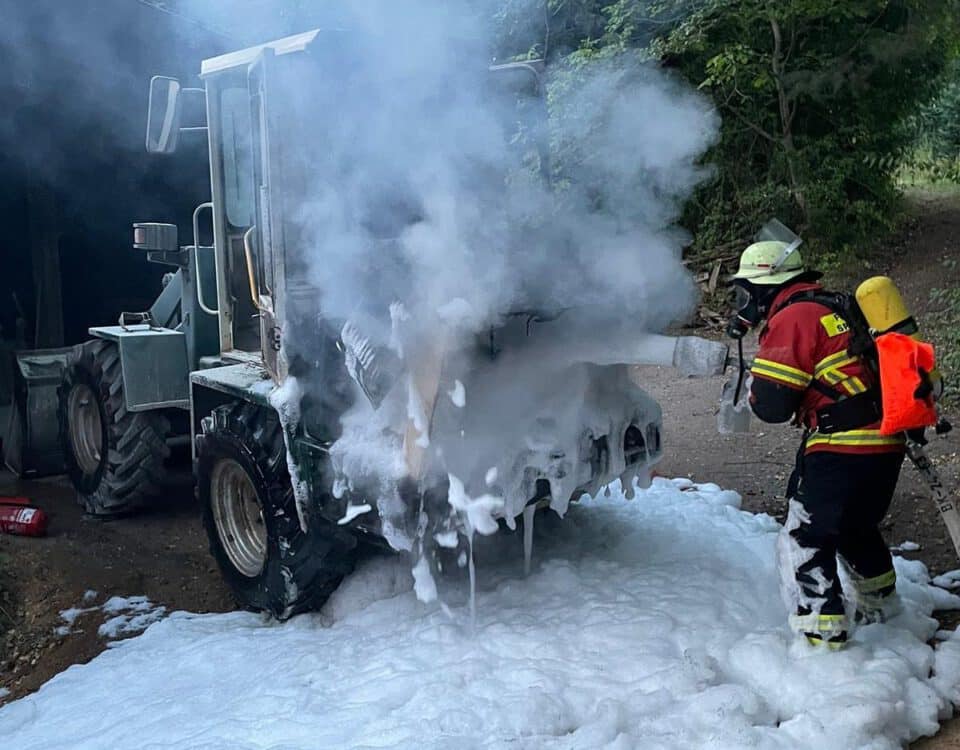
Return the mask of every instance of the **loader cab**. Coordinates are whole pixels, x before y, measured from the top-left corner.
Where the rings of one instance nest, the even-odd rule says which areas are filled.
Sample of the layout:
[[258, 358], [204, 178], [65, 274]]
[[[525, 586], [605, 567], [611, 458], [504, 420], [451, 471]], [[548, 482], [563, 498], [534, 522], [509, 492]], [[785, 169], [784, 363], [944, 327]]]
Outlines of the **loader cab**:
[[[293, 336], [292, 326], [305, 325], [315, 333], [323, 326], [317, 285], [310, 275], [319, 233], [325, 231], [321, 211], [311, 215], [310, 201], [320, 189], [336, 190], [345, 172], [361, 161], [333, 130], [364, 127], [363, 108], [373, 94], [366, 89], [372, 76], [368, 61], [357, 61], [355, 38], [347, 44], [349, 32], [315, 30], [203, 61], [201, 71], [205, 94], [212, 200], [197, 208], [200, 221], [212, 222], [216, 268], [216, 300], [207, 300], [204, 309], [215, 311], [219, 319], [219, 361], [263, 363], [276, 382], [284, 379], [288, 365], [279, 355], [283, 340], [328, 339], [335, 345], [338, 329], [306, 337]], [[547, 176], [546, 113], [539, 60], [491, 66], [491, 96], [505, 96], [521, 104], [504, 126], [516, 128], [519, 136], [509, 139], [527, 151], [520, 161]], [[386, 177], [393, 189], [384, 191], [382, 173], [369, 194], [384, 196], [385, 203], [367, 206], [366, 213], [353, 218], [365, 223], [366, 235], [383, 244], [383, 257], [388, 261], [396, 236], [420, 218], [418, 206], [404, 195], [404, 174]], [[156, 98], [168, 108], [157, 112], [154, 134], [170, 133], [180, 115], [176, 95], [190, 91], [166, 80]], [[324, 344], [321, 351], [301, 352], [316, 372], [318, 362], [332, 355]], [[148, 132], [148, 150], [171, 151], [176, 141], [161, 143], [157, 135], [152, 148]]]
[[[210, 128], [211, 176], [220, 289], [222, 352], [260, 353], [272, 377], [280, 382], [293, 362], [278, 357], [282, 341], [287, 359], [301, 357], [315, 377], [323, 377], [324, 362], [343, 359], [334, 348], [341, 323], [324, 320], [317, 281], [312, 275], [319, 262], [317, 247], [327, 241], [329, 217], [315, 206], [318, 194], [364, 183], [355, 171], [360, 163], [384, 163], [383, 154], [356, 154], [356, 149], [375, 139], [349, 137], [358, 129], [370, 127], [369, 107], [378, 105], [374, 82], [377, 72], [351, 32], [316, 30], [210, 60], [203, 63]], [[547, 162], [546, 109], [540, 60], [490, 66], [488, 95], [504, 99], [504, 126], [513, 130], [507, 140], [525, 151], [516, 162], [545, 177], [550, 173]], [[362, 224], [364, 241], [378, 243], [377, 253], [387, 267], [400, 256], [395, 244], [402, 231], [423, 218], [413, 192], [405, 187], [409, 175], [383, 167], [371, 181], [358, 214], [343, 221]], [[313, 341], [310, 351], [295, 351], [289, 343]], [[306, 336], [297, 335], [296, 327], [307, 327]]]
[[[279, 357], [284, 331], [283, 320], [310, 326], [315, 333], [319, 320], [318, 293], [308, 274], [311, 226], [304, 220], [302, 203], [310, 193], [309, 174], [323, 168], [322, 146], [316, 136], [319, 108], [314, 104], [304, 107], [324, 66], [315, 59], [319, 50], [326, 57], [335, 57], [344, 32], [315, 30], [204, 61], [200, 72], [206, 88], [214, 233], [216, 247], [221, 349], [223, 361], [261, 361], [276, 382], [284, 379], [289, 362]], [[313, 369], [320, 354], [312, 351]]]
[[213, 231], [217, 268], [217, 305], [220, 322], [220, 352], [228, 359], [244, 359], [261, 351], [258, 301], [251, 294], [247, 260], [248, 248], [252, 258], [256, 218], [256, 206], [253, 173], [254, 146], [251, 119], [251, 104], [245, 69], [234, 68], [209, 76], [205, 81], [207, 94]]
[[[270, 145], [269, 107], [266, 94], [273, 58], [305, 51], [321, 33], [313, 31], [205, 60], [201, 67], [202, 88], [186, 88], [174, 79], [157, 76], [151, 82], [146, 144], [148, 152], [166, 154], [175, 151], [183, 131], [205, 131], [208, 141], [210, 178], [210, 201], [198, 204], [193, 220], [193, 245], [183, 249], [201, 256], [209, 249], [215, 258], [216, 294], [199, 290], [199, 307], [218, 318], [220, 356], [208, 357], [202, 366], [224, 363], [264, 361], [276, 378], [279, 343], [278, 311], [273, 307], [278, 297], [282, 306], [283, 290], [274, 290], [276, 267], [283, 267], [283, 258], [273, 258], [272, 212], [270, 207], [271, 175], [270, 160], [276, 158]], [[204, 102], [205, 122], [191, 121], [184, 111], [199, 98]], [[199, 235], [214, 236], [212, 248], [199, 248]]]

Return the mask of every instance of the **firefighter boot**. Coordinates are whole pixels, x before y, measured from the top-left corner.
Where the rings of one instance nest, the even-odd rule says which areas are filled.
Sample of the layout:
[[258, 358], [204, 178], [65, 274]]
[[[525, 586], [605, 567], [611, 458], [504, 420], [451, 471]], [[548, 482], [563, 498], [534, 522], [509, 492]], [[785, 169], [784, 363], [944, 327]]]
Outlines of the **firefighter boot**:
[[825, 645], [832, 650], [838, 650], [844, 647], [847, 640], [847, 617], [843, 614], [820, 614], [809, 612], [803, 612], [799, 614], [791, 615], [789, 621], [791, 629], [804, 636], [811, 645], [816, 646]]
[[886, 622], [902, 611], [902, 604], [896, 589], [896, 572], [892, 569], [886, 573], [870, 578], [864, 578], [851, 571], [851, 577], [856, 589], [856, 622], [865, 624]]

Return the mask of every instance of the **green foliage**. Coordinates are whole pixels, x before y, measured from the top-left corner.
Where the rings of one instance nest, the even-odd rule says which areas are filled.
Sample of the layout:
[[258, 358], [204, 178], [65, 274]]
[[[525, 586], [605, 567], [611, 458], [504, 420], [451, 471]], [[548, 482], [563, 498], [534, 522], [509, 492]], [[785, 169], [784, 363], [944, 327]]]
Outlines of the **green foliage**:
[[[707, 160], [715, 166], [715, 176], [686, 208], [685, 223], [696, 232], [696, 249], [706, 253], [720, 245], [748, 237], [772, 214], [802, 230], [812, 248], [853, 249], [889, 229], [898, 218], [897, 172], [914, 141], [916, 113], [935, 92], [942, 70], [957, 49], [958, 0], [666, 0], [501, 0], [500, 21], [511, 30], [515, 53], [544, 54], [551, 63], [585, 64], [597, 58], [611, 59], [626, 52], [660, 61], [710, 97], [724, 119], [720, 138]], [[942, 93], [930, 118], [937, 122], [940, 144], [960, 144], [960, 85]], [[520, 10], [541, 9], [535, 24], [521, 30]]]
[[921, 144], [929, 148], [931, 157], [956, 161], [960, 158], [960, 60], [954, 59], [941, 79], [938, 93], [934, 99], [922, 108], [917, 119], [918, 138]]
[[559, 60], [583, 47], [592, 45], [604, 32], [606, 21], [603, 8], [606, 3], [602, 0], [496, 0], [497, 6], [493, 16], [499, 45], [498, 57], [523, 57]]
[[[960, 179], [960, 61], [948, 66], [959, 47], [960, 0], [460, 0], [494, 22], [498, 60], [543, 57], [564, 76], [594, 62], [654, 60], [675, 71], [712, 100], [723, 119], [721, 136], [705, 160], [714, 166], [714, 180], [703, 186], [687, 207], [683, 223], [696, 234], [696, 250], [706, 254], [747, 239], [772, 214], [803, 232], [810, 248], [835, 257], [871, 243], [899, 218], [898, 181], [931, 182]], [[319, 10], [313, 0], [288, 0], [284, 18], [301, 26]], [[564, 83], [555, 81], [551, 96], [561, 96]], [[569, 154], [551, 154], [560, 165]], [[576, 144], [554, 144], [573, 151]]]
[[919, 144], [905, 156], [898, 170], [898, 183], [907, 186], [933, 186], [941, 184], [960, 184], [960, 157], [953, 157], [936, 154], [928, 147]]
[[901, 183], [908, 185], [934, 185], [944, 183], [960, 184], [960, 60], [954, 59], [940, 79], [936, 97], [918, 111], [917, 115], [907, 123], [915, 139], [914, 146], [903, 161], [898, 175]]
[[910, 141], [900, 124], [930, 92], [932, 82], [943, 66], [953, 31], [947, 3], [922, 3], [903, 0], [857, 0], [840, 3], [813, 0], [784, 2], [709, 0], [677, 27], [655, 41], [660, 57], [669, 59], [713, 98], [725, 119], [723, 138], [713, 155], [724, 177], [705, 189], [723, 193], [725, 210], [759, 223], [768, 210], [801, 227], [814, 246], [853, 246], [891, 227], [896, 216], [897, 196], [893, 177], [901, 154]]

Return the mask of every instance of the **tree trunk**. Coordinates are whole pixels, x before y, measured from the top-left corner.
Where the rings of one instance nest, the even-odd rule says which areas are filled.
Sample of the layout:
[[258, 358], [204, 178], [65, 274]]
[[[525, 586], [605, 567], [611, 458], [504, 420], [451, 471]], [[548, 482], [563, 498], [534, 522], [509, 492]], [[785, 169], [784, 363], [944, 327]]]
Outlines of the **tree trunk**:
[[34, 347], [41, 348], [62, 346], [64, 341], [64, 330], [59, 248], [60, 235], [57, 196], [53, 189], [37, 174], [31, 173], [28, 177], [27, 193], [29, 234], [35, 296]]
[[771, 66], [777, 91], [781, 131], [780, 141], [784, 151], [792, 194], [803, 215], [804, 224], [808, 223], [808, 215], [805, 197], [797, 175], [795, 162], [797, 157], [796, 150], [792, 134], [792, 123], [795, 112], [791, 107], [791, 103], [784, 84], [783, 78], [786, 59], [783, 52], [782, 35], [779, 23], [774, 17], [770, 20], [774, 41], [774, 47]]

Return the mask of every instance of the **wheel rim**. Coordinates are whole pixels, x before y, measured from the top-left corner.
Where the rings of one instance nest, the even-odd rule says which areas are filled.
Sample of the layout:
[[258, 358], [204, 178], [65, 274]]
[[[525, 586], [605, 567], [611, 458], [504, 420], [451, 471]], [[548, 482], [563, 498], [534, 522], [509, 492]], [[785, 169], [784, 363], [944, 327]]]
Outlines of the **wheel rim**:
[[99, 404], [92, 388], [82, 382], [74, 385], [70, 392], [68, 404], [69, 434], [74, 456], [78, 465], [84, 474], [94, 474], [99, 469], [102, 457], [103, 439], [103, 431]]
[[234, 459], [224, 458], [215, 464], [211, 477], [211, 501], [214, 520], [220, 540], [228, 557], [235, 568], [243, 575], [251, 578], [257, 576], [263, 568], [267, 554], [267, 536], [261, 504], [252, 481], [243, 467]]

